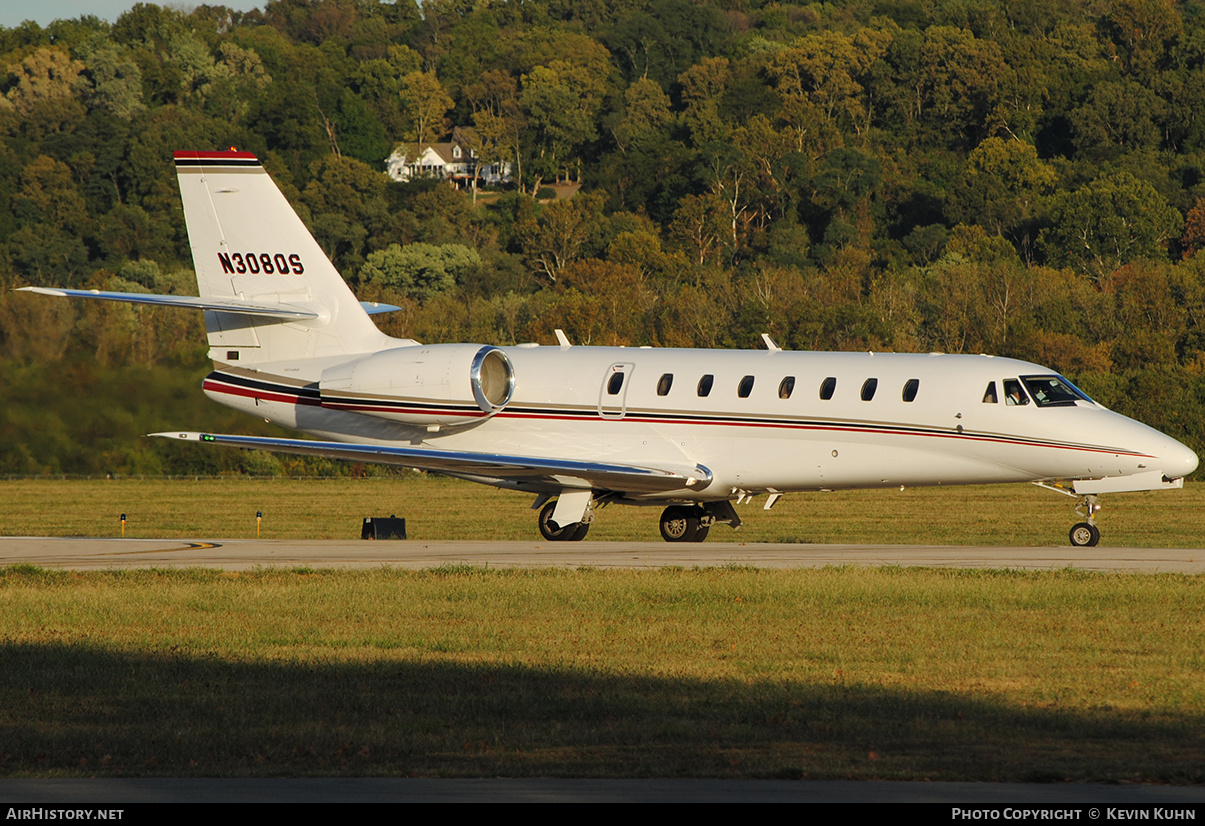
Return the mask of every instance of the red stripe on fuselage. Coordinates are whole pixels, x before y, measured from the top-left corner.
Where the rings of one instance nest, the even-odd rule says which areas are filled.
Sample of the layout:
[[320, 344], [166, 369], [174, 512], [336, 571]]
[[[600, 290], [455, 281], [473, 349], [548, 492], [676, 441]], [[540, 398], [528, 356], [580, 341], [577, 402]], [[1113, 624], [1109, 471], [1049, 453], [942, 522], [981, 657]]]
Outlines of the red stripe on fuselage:
[[206, 378], [203, 382], [203, 389], [224, 394], [308, 406], [320, 406], [320, 401], [315, 398], [302, 397], [296, 394], [287, 394], [226, 384]]
[[233, 150], [205, 151], [194, 150], [173, 151], [173, 159], [178, 160], [244, 160], [257, 161], [256, 157], [252, 152]]
[[[623, 421], [636, 423], [771, 428], [841, 433], [859, 433], [895, 436], [910, 436], [965, 440], [1030, 447], [1036, 447], [1145, 458], [1156, 458], [1151, 455], [1120, 449], [1082, 445], [1050, 443], [997, 436], [923, 431], [852, 425], [823, 425], [800, 423], [796, 424], [780, 422], [650, 418], [636, 414], [613, 418], [606, 418], [584, 411], [585, 415], [572, 416], [543, 413], [532, 413], [500, 411], [493, 418], [528, 419], [580, 422], [584, 421], [607, 422]], [[374, 408], [324, 404], [315, 399], [223, 384], [206, 379], [202, 388], [232, 395], [357, 412], [373, 409], [389, 412], [428, 414], [435, 416], [474, 416], [460, 411], [443, 411], [424, 408], [414, 409], [388, 407]]]

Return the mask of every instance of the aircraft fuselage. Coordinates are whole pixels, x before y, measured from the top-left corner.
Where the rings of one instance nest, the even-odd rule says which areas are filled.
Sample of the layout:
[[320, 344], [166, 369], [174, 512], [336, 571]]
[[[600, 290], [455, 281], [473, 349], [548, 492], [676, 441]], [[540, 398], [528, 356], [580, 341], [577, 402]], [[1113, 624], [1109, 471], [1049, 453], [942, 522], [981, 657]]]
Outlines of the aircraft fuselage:
[[[501, 348], [513, 367], [515, 391], [506, 406], [491, 415], [473, 406], [467, 389], [452, 393], [454, 399], [426, 397], [411, 384], [405, 397], [379, 389], [350, 398], [319, 391], [323, 373], [307, 363], [308, 377], [293, 372], [288, 385], [272, 378], [275, 365], [261, 365], [253, 380], [234, 381], [238, 369], [224, 365], [206, 380], [206, 392], [217, 401], [326, 440], [395, 443], [471, 452], [509, 452], [573, 460], [704, 467], [713, 475], [705, 487], [629, 495], [628, 499], [710, 501], [752, 493], [873, 487], [1044, 481], [1133, 475], [1154, 472], [1175, 480], [1196, 468], [1196, 454], [1172, 438], [1083, 398], [1042, 405], [1024, 382], [1057, 374], [1039, 365], [1005, 358], [966, 355], [517, 346]], [[555, 485], [497, 480], [498, 485], [556, 492]], [[1011, 400], [1005, 394], [1006, 381], [1024, 397]], [[430, 350], [478, 345], [435, 345]], [[279, 378], [291, 376], [282, 363]]]

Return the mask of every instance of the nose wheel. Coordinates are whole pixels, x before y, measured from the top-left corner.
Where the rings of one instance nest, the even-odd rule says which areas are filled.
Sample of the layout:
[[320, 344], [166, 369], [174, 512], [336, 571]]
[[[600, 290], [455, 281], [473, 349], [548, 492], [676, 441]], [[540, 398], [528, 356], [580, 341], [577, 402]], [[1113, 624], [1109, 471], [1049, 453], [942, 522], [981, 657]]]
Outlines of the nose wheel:
[[1084, 547], [1092, 547], [1098, 544], [1100, 537], [1100, 532], [1098, 527], [1094, 524], [1087, 522], [1081, 522], [1072, 527], [1069, 534], [1070, 541], [1073, 546]]

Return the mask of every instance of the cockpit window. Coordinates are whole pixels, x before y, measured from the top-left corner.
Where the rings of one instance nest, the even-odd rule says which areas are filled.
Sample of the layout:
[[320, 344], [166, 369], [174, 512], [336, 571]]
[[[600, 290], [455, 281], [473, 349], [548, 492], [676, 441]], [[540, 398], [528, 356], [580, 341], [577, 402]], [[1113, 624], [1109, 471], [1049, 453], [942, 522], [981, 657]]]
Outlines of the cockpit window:
[[1029, 404], [1029, 399], [1021, 385], [1021, 382], [1016, 379], [1004, 379], [1003, 384], [1006, 406], [1021, 406]]
[[993, 404], [998, 403], [996, 387], [996, 383], [993, 381], [989, 381], [981, 402]]
[[1064, 378], [1057, 375], [1047, 375], [1043, 376], [1022, 376], [1021, 379], [1039, 407], [1074, 406], [1077, 401], [1092, 401], [1089, 397]]

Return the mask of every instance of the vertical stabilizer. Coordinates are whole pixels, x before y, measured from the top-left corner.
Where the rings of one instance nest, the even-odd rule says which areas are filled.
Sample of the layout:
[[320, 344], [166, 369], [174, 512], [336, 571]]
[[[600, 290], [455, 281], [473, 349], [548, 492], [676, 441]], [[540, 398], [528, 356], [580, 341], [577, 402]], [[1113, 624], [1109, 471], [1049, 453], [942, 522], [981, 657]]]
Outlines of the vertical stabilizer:
[[204, 311], [212, 360], [243, 364], [362, 353], [377, 350], [386, 340], [253, 153], [233, 151], [178, 151], [174, 157], [201, 298], [234, 299], [266, 305], [284, 304], [314, 310], [316, 319], [286, 320], [209, 310]]

